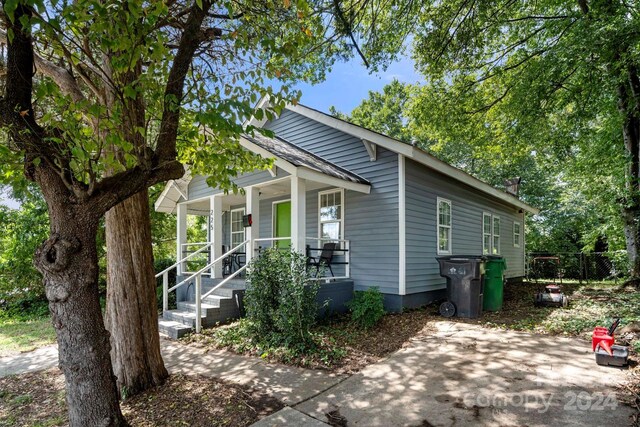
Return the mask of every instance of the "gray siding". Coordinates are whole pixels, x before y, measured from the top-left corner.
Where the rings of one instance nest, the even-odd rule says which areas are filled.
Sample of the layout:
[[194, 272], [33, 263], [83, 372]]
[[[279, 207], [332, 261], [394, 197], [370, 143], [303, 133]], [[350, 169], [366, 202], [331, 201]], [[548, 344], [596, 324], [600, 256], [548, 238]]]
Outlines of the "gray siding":
[[406, 284], [407, 294], [440, 289], [445, 286], [445, 279], [440, 277], [437, 260], [436, 219], [437, 212], [436, 199], [440, 197], [450, 200], [452, 207], [452, 254], [482, 254], [482, 213], [487, 212], [500, 216], [501, 225], [500, 244], [501, 255], [506, 258], [507, 266], [506, 277], [519, 277], [524, 275], [524, 244], [517, 248], [513, 246], [513, 222], [520, 221], [524, 236], [524, 227], [523, 214], [518, 212], [517, 208], [510, 207], [481, 194], [475, 190], [454, 182], [416, 162], [406, 159], [406, 257], [407, 263]]
[[[357, 174], [368, 180], [372, 186], [370, 194], [366, 194], [345, 190], [345, 215], [344, 219], [345, 237], [351, 244], [351, 273], [356, 289], [364, 289], [373, 286], [379, 287], [382, 292], [398, 294], [399, 259], [398, 172], [398, 157], [396, 153], [378, 147], [377, 161], [371, 162], [362, 140], [285, 109], [280, 117], [266, 124], [265, 128], [272, 130], [280, 137]], [[311, 196], [307, 198], [307, 224], [309, 236], [317, 236], [317, 192], [309, 192]]]
[[[288, 173], [277, 167], [276, 178], [272, 177], [268, 171], [256, 171], [243, 174], [232, 180], [240, 187], [240, 188], [288, 176]], [[207, 176], [195, 175], [189, 183], [188, 192], [189, 200], [194, 200], [222, 193], [222, 190], [208, 186], [206, 182]]]

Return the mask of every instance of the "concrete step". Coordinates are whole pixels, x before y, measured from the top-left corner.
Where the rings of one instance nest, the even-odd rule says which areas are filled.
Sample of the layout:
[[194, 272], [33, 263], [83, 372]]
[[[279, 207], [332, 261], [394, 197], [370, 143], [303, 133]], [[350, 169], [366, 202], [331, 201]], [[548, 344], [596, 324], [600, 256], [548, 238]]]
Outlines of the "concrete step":
[[[214, 310], [220, 307], [220, 299], [212, 299], [201, 303], [201, 313], [206, 316], [208, 310]], [[178, 310], [195, 313], [196, 309], [196, 305], [195, 302], [178, 302], [177, 305]]]
[[159, 318], [158, 322], [159, 332], [164, 335], [165, 335], [172, 339], [178, 339], [192, 332], [192, 328], [181, 323], [161, 318]]
[[[195, 326], [195, 320], [196, 316], [194, 312], [190, 312], [179, 310], [168, 310], [163, 313], [163, 319], [170, 320], [176, 322], [181, 323], [191, 328]], [[201, 314], [201, 321], [205, 320], [207, 315]]]
[[203, 303], [213, 305], [217, 307], [221, 307], [226, 303], [233, 301], [233, 297], [231, 296], [227, 296], [213, 295], [213, 294], [208, 296], [203, 299]]
[[[217, 289], [213, 292], [211, 296], [216, 296], [230, 298], [234, 295], [233, 294], [234, 289], [230, 288], [223, 287]], [[202, 285], [202, 292], [203, 296], [205, 294], [214, 287], [213, 285], [209, 286]]]

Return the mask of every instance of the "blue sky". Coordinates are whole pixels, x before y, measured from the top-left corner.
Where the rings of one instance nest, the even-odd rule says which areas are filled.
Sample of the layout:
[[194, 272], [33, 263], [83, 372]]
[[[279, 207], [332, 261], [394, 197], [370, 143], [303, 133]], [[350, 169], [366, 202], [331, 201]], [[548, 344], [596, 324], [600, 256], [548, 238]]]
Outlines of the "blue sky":
[[368, 98], [368, 91], [379, 91], [395, 78], [402, 82], [411, 83], [422, 82], [422, 77], [415, 71], [413, 60], [404, 56], [401, 60], [390, 65], [387, 70], [372, 74], [365, 68], [357, 57], [346, 63], [341, 62], [336, 64], [323, 82], [314, 86], [302, 83], [296, 87], [302, 91], [301, 103], [324, 112], [329, 112], [329, 107], [334, 106], [343, 113], [350, 113], [363, 99]]

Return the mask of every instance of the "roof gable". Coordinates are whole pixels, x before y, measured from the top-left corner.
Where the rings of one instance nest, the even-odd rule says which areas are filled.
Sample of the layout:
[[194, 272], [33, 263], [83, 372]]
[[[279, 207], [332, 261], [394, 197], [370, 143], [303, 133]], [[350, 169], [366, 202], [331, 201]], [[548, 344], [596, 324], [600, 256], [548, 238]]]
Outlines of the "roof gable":
[[[490, 185], [455, 167], [437, 158], [421, 149], [377, 132], [337, 118], [317, 110], [300, 104], [294, 105], [289, 104], [284, 108], [327, 126], [331, 127], [358, 138], [365, 143], [372, 143], [416, 161], [421, 164], [438, 172], [456, 181], [476, 189], [501, 201], [534, 214], [540, 213], [538, 209], [527, 204], [515, 197]], [[251, 124], [260, 127], [266, 125], [266, 120], [261, 121], [252, 121]], [[264, 106], [268, 100], [262, 99], [258, 106]]]

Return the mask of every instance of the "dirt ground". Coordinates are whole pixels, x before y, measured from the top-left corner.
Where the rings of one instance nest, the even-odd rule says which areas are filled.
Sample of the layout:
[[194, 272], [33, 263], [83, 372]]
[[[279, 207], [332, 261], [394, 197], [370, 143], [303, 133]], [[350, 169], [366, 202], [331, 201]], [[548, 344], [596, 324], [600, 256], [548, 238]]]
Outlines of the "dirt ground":
[[[126, 400], [120, 406], [130, 425], [144, 427], [188, 425], [192, 426], [249, 426], [261, 418], [282, 408], [283, 404], [276, 399], [265, 394], [248, 388], [208, 377], [175, 374], [163, 385]], [[68, 426], [63, 374], [55, 367], [49, 370], [0, 378], [0, 426]]]

